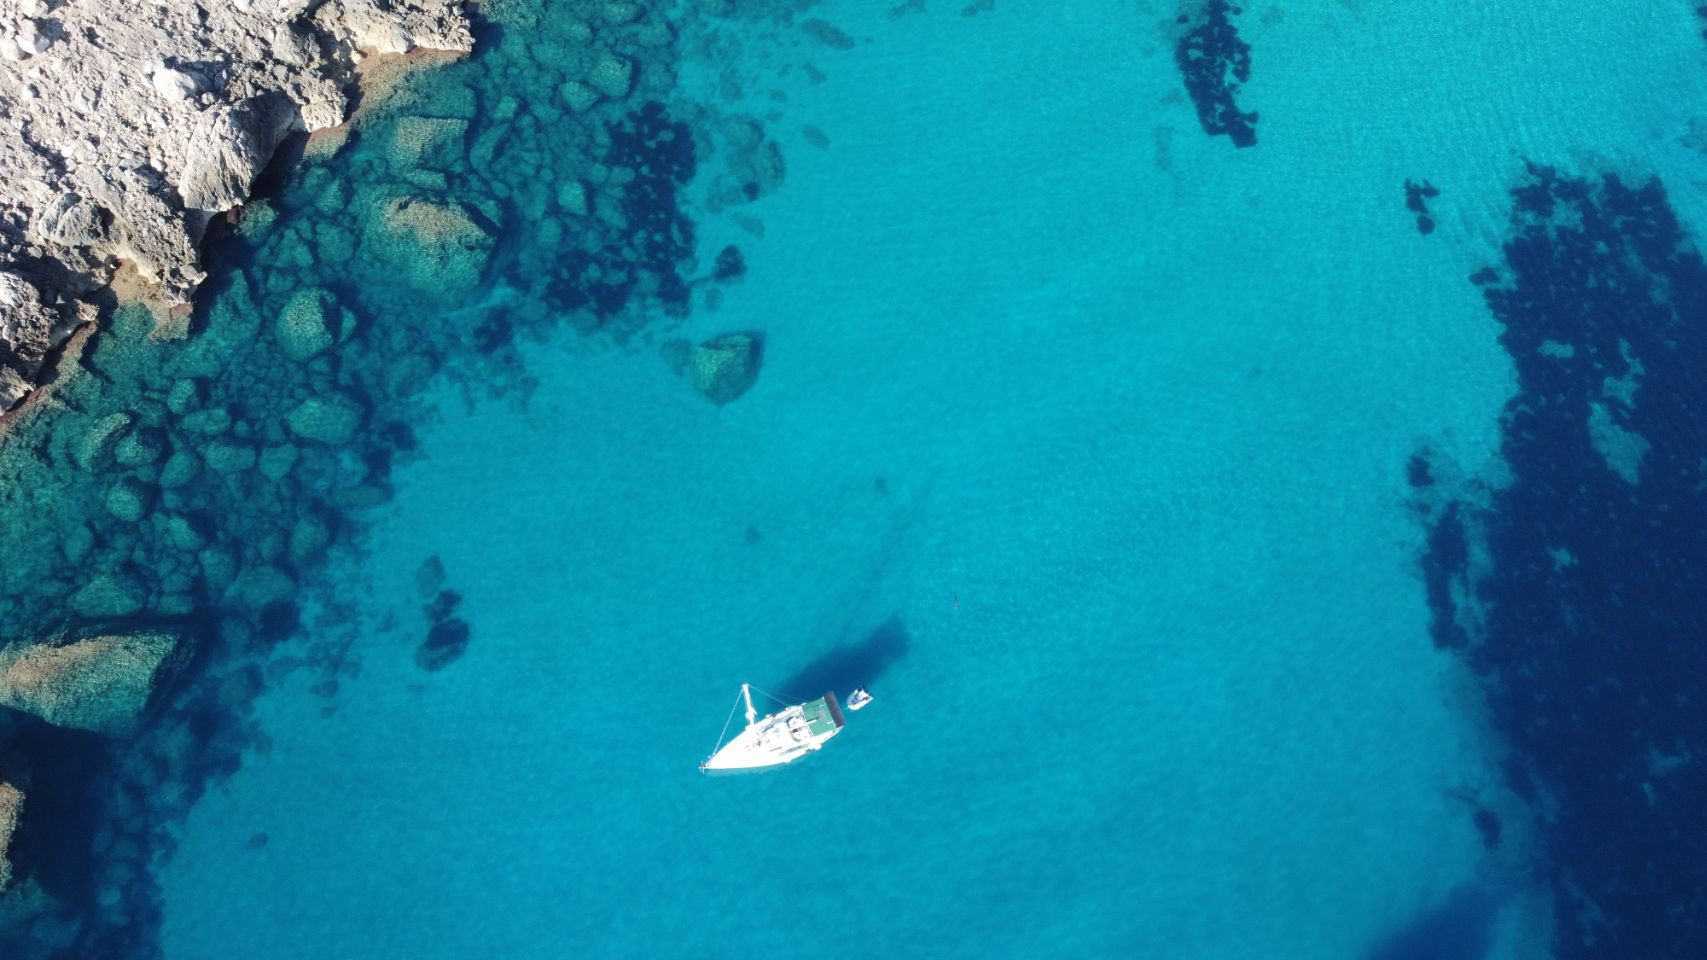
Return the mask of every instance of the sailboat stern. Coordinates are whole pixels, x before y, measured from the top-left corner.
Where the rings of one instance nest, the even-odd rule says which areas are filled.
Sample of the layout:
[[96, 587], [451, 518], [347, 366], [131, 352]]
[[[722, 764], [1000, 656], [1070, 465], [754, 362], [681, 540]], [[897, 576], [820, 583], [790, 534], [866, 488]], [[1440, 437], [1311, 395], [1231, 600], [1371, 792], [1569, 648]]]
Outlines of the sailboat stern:
[[827, 692], [822, 698], [803, 705], [802, 709], [806, 714], [815, 734], [820, 733], [824, 736], [831, 735], [845, 725], [845, 718], [834, 692]]

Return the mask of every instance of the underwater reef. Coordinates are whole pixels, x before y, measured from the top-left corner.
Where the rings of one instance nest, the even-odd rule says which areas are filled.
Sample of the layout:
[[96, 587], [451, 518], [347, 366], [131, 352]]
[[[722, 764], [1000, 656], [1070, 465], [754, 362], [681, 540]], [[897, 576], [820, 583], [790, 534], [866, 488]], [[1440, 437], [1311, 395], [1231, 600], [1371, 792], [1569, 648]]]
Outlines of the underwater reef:
[[[1707, 263], [1680, 223], [1659, 180], [1633, 184], [1615, 176], [1579, 177], [1534, 165], [1512, 195], [1511, 231], [1501, 264], [1476, 273], [1517, 373], [1517, 389], [1502, 416], [1505, 478], [1477, 486], [1435, 514], [1424, 565], [1437, 645], [1458, 649], [1482, 678], [1495, 725], [1509, 746], [1507, 785], [1532, 805], [1546, 854], [1538, 869], [1556, 899], [1556, 957], [1707, 956], [1707, 770], [1698, 760], [1707, 750], [1701, 707], [1707, 696], [1707, 466]], [[1412, 485], [1423, 489], [1433, 481], [1426, 464], [1411, 468]]]
[[[358, 556], [368, 518], [391, 497], [391, 471], [419, 457], [414, 427], [432, 415], [427, 386], [451, 383], [466, 396], [525, 405], [531, 381], [520, 346], [566, 326], [610, 346], [680, 321], [694, 293], [737, 278], [745, 267], [732, 247], [699, 277], [682, 191], [717, 143], [728, 145], [713, 183], [731, 189], [721, 205], [744, 203], [781, 183], [781, 155], [755, 118], [729, 119], [739, 141], [696, 135], [672, 107], [680, 49], [663, 3], [559, 0], [482, 6], [473, 57], [406, 72], [375, 88], [353, 124], [286, 144], [238, 215], [213, 221], [204, 253], [209, 276], [171, 337], [148, 309], [120, 306], [98, 330], [86, 324], [64, 343], [42, 386], [0, 424], [0, 623], [0, 949], [8, 959], [156, 956], [160, 904], [149, 866], [171, 850], [170, 828], [205, 790], [269, 743], [252, 718], [254, 700], [283, 677], [307, 673], [327, 712], [336, 709], [340, 681], [361, 671], [359, 632], [328, 572], [337, 558]], [[461, 618], [440, 570], [424, 570], [419, 661], [428, 672], [448, 667], [479, 629]], [[757, 339], [707, 360], [707, 393], [730, 399], [752, 385]], [[312, 624], [313, 643], [281, 644]]]
[[1417, 181], [1407, 179], [1404, 184], [1405, 200], [1406, 209], [1416, 216], [1416, 225], [1419, 233], [1426, 236], [1433, 232], [1436, 225], [1427, 203], [1439, 196], [1439, 190], [1427, 180]]
[[1227, 0], [1208, 0], [1198, 12], [1180, 14], [1177, 23], [1186, 29], [1175, 45], [1175, 61], [1204, 131], [1211, 136], [1226, 135], [1238, 149], [1256, 145], [1255, 126], [1259, 118], [1257, 112], [1243, 112], [1236, 101], [1241, 86], [1250, 79], [1251, 47], [1240, 38], [1232, 18], [1242, 11]]

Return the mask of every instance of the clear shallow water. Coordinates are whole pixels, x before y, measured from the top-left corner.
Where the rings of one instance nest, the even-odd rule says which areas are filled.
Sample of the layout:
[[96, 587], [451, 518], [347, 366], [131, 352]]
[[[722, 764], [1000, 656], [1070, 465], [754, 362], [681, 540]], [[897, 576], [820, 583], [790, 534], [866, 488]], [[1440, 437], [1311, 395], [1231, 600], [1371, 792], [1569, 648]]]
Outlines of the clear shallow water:
[[[1257, 65], [1241, 99], [1263, 115], [1253, 151], [1202, 136], [1181, 97], [1160, 13], [1118, 7], [885, 16], [827, 3], [814, 10], [866, 41], [852, 51], [782, 47], [756, 28], [719, 46], [760, 110], [778, 88], [788, 184], [747, 211], [765, 222], [759, 242], [716, 215], [701, 223], [702, 254], [739, 240], [751, 270], [715, 310], [696, 309], [685, 336], [758, 327], [769, 345], [758, 387], [728, 408], [706, 405], [647, 346], [596, 350], [569, 334], [525, 350], [538, 384], [524, 410], [437, 395], [440, 412], [347, 583], [362, 595], [361, 676], [344, 681], [330, 717], [297, 676], [259, 704], [273, 747], [195, 809], [163, 877], [166, 955], [643, 956], [852, 945], [900, 956], [1356, 956], [1469, 879], [1512, 885], [1493, 956], [1545, 956], [1546, 909], [1504, 855], [1486, 857], [1458, 791], [1497, 779], [1471, 687], [1429, 642], [1405, 460], [1424, 445], [1465, 476], [1487, 469], [1512, 376], [1469, 273], [1492, 258], [1521, 158], [1642, 158], [1666, 171], [1695, 168], [1674, 140], [1700, 91], [1676, 66], [1700, 55], [1686, 10], [1651, 9], [1648, 17], [1490, 13], [1480, 30], [1436, 12], [1250, 11], [1240, 23]], [[696, 774], [740, 680], [774, 688], [825, 651], [881, 632], [907, 641], [873, 686], [879, 698], [822, 757], [772, 776], [708, 781]], [[468, 655], [440, 673], [420, 672], [415, 569], [436, 552], [475, 632]], [[1405, 177], [1436, 183], [1438, 233], [1420, 237], [1402, 206]], [[1590, 50], [1629, 48], [1631, 72], [1581, 82]], [[1558, 57], [1475, 46], [1506, 32]], [[810, 59], [828, 75], [821, 85], [778, 67]], [[829, 135], [827, 150], [787, 136], [805, 122]], [[711, 83], [690, 74], [683, 96], [714, 100]], [[1520, 840], [1521, 812], [1485, 790]]]

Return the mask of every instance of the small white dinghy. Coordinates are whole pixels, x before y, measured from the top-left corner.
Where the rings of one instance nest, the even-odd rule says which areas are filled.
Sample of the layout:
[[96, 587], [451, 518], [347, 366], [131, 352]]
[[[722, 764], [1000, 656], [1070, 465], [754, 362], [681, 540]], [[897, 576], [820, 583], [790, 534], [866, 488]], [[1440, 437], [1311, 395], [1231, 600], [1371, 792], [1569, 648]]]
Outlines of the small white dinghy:
[[776, 712], [759, 719], [753, 704], [750, 684], [742, 684], [741, 698], [745, 703], [746, 727], [726, 743], [719, 739], [719, 744], [710, 757], [700, 764], [700, 770], [709, 773], [754, 771], [787, 764], [815, 752], [840, 731], [846, 721], [833, 691], [806, 703], [788, 705]]
[[875, 698], [863, 687], [857, 687], [849, 696], [846, 706], [848, 711], [858, 711], [872, 702]]

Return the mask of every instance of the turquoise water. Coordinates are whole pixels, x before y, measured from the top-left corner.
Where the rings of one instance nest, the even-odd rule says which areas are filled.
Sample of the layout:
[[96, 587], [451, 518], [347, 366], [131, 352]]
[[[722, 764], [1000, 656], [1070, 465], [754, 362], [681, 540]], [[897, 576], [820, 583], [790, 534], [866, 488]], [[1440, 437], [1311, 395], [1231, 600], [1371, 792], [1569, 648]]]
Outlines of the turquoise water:
[[[286, 675], [256, 706], [271, 746], [193, 808], [161, 877], [166, 957], [716, 956], [811, 949], [910, 957], [1359, 957], [1469, 881], [1501, 891], [1486, 957], [1547, 957], [1552, 904], [1527, 873], [1527, 812], [1499, 782], [1500, 749], [1483, 727], [1479, 694], [1459, 661], [1433, 648], [1418, 561], [1425, 543], [1404, 468], [1423, 449], [1447, 478], [1498, 473], [1499, 415], [1514, 378], [1471, 273], [1494, 260], [1522, 159], [1700, 177], [1702, 157], [1677, 143], [1701, 98], [1699, 37], [1687, 6], [1251, 7], [1239, 19], [1256, 66], [1239, 99], [1261, 115], [1254, 149], [1202, 135], [1173, 61], [1172, 9], [1129, 3], [1001, 4], [970, 17], [947, 5], [901, 15], [836, 0], [811, 9], [859, 41], [844, 51], [777, 20], [683, 18], [676, 113], [708, 128], [728, 112], [760, 114], [787, 161], [786, 181], [752, 204], [724, 210], [711, 161], [686, 193], [701, 261], [737, 242], [749, 273], [674, 322], [693, 341], [735, 329], [765, 333], [765, 367], [751, 393], [717, 408], [672, 372], [651, 339], [547, 330], [518, 348], [528, 389], [485, 401], [441, 377], [420, 399], [433, 413], [360, 548], [334, 557], [335, 618], [308, 616], [302, 650], [351, 633], [358, 661], [329, 700], [311, 670]], [[878, 696], [822, 755], [771, 775], [711, 780], [697, 774], [742, 681], [777, 690], [820, 657], [844, 646], [876, 651], [853, 668]], [[416, 571], [437, 554], [473, 633], [465, 656], [430, 674], [414, 658], [426, 631]], [[1402, 205], [1407, 177], [1432, 181], [1437, 232], [1423, 237]], [[454, 303], [396, 304], [396, 324], [491, 300], [490, 282]], [[1489, 853], [1470, 819], [1478, 805], [1500, 812], [1508, 840]], [[1694, 223], [1700, 201], [1679, 190], [1673, 202]]]

